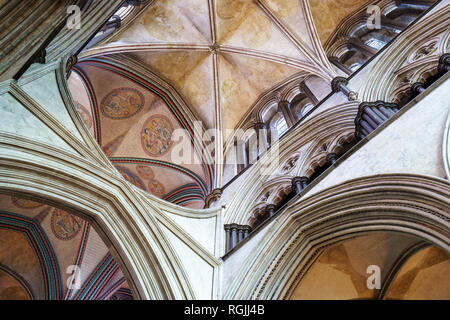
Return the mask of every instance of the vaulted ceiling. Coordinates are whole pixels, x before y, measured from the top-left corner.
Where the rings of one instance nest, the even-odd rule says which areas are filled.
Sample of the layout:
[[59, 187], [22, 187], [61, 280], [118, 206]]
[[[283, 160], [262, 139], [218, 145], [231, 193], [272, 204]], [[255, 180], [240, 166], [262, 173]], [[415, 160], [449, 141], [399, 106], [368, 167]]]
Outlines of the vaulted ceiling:
[[[336, 299], [406, 299], [449, 299], [448, 269], [450, 264], [450, 256], [445, 250], [428, 244], [420, 239], [409, 236], [393, 233], [382, 232], [374, 234], [355, 238], [328, 248], [321, 253], [294, 290], [290, 298], [295, 300]], [[374, 274], [372, 270], [367, 271], [369, 266], [378, 266], [380, 273], [380, 289], [372, 289], [367, 286], [367, 279]]]
[[262, 1], [240, 0], [221, 0], [217, 1], [199, 0], [169, 0], [156, 1], [133, 22], [106, 43], [87, 51], [85, 55], [124, 52], [135, 60], [142, 62], [173, 85], [177, 91], [181, 93], [193, 110], [205, 124], [207, 128], [214, 128], [219, 121], [224, 128], [233, 129], [248, 109], [261, 94], [287, 78], [297, 73], [312, 74], [331, 80], [334, 72], [325, 57], [312, 22], [312, 16], [306, 1], [290, 0], [268, 0]]
[[[221, 187], [220, 170], [213, 164], [223, 153], [222, 148], [231, 133], [254, 106], [259, 97], [292, 78], [314, 76], [328, 83], [337, 75], [324, 53], [321, 42], [328, 32], [343, 16], [358, 8], [361, 3], [343, 1], [339, 10], [335, 10], [336, 2], [330, 1], [283, 0], [167, 0], [152, 1], [142, 9], [140, 13], [122, 27], [111, 37], [82, 53], [69, 81], [74, 99], [100, 145], [126, 179], [140, 188], [169, 201], [194, 208], [201, 208], [207, 195], [215, 188]], [[159, 132], [173, 133], [177, 129], [185, 129], [196, 161], [186, 164], [172, 161], [175, 144], [165, 140]], [[195, 121], [201, 121], [200, 128], [222, 130], [215, 141], [216, 153], [210, 154], [204, 142], [197, 141], [193, 130]], [[325, 26], [319, 11], [327, 7], [332, 16], [333, 24]], [[119, 100], [124, 104], [118, 110]]]
[[314, 23], [319, 37], [322, 44], [325, 44], [326, 41], [342, 20], [358, 9], [373, 2], [374, 1], [360, 0], [310, 0], [309, 2], [312, 15], [314, 19]]
[[56, 208], [37, 202], [8, 195], [0, 195], [0, 300], [44, 299], [89, 300], [132, 299], [131, 292], [122, 272], [103, 241], [91, 225], [83, 219]]

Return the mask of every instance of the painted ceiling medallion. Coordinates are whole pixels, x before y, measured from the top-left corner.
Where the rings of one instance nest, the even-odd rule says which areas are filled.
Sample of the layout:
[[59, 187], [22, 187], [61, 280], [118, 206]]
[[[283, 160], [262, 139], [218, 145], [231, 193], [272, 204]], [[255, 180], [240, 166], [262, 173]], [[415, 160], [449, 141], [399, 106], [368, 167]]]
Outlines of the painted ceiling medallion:
[[51, 222], [51, 227], [52, 231], [57, 238], [61, 240], [70, 240], [74, 238], [79, 232], [82, 226], [82, 219], [76, 216], [67, 213], [59, 209], [55, 209], [52, 215]]
[[141, 178], [148, 180], [149, 180], [153, 179], [154, 175], [153, 170], [148, 166], [142, 165], [138, 165], [136, 168], [137, 172]]
[[115, 167], [124, 178], [127, 181], [139, 188], [145, 191], [146, 191], [146, 188], [144, 184], [137, 174], [136, 174], [127, 168], [123, 166], [120, 166], [116, 165]]
[[163, 185], [157, 180], [153, 180], [148, 183], [149, 192], [152, 194], [158, 197], [162, 197], [165, 193], [165, 189]]
[[141, 137], [142, 145], [147, 154], [154, 157], [161, 156], [167, 153], [171, 147], [172, 143], [171, 137], [172, 137], [173, 128], [172, 124], [168, 118], [162, 115], [153, 115], [146, 121], [142, 129], [141, 133]]
[[123, 119], [128, 118], [136, 114], [141, 111], [143, 107], [145, 102], [143, 94], [137, 90], [132, 88], [128, 88], [122, 87], [112, 91], [102, 100], [101, 107], [103, 114], [112, 119]]
[[30, 200], [18, 198], [14, 196], [12, 196], [11, 199], [13, 204], [18, 207], [24, 209], [34, 209], [43, 206], [43, 204]]
[[81, 104], [80, 103], [75, 101], [75, 104], [76, 108], [84, 122], [89, 129], [91, 129], [93, 125], [92, 119], [90, 114], [86, 107], [85, 107]]

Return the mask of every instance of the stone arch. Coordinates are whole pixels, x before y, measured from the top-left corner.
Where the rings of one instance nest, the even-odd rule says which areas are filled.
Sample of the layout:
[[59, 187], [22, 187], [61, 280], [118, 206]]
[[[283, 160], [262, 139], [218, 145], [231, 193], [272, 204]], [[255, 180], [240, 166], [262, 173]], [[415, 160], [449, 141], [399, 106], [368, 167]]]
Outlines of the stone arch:
[[[448, 181], [437, 178], [405, 174], [386, 174], [355, 179], [300, 200], [286, 209], [275, 219], [274, 232], [264, 236], [244, 263], [247, 267], [236, 277], [225, 298], [240, 299], [282, 299], [288, 296], [290, 292], [299, 282], [319, 253], [325, 248], [350, 238], [379, 231], [398, 232], [412, 235], [446, 250], [450, 251], [449, 226], [450, 216], [447, 209], [450, 205], [447, 194], [450, 187]], [[266, 248], [271, 248], [270, 253]]]
[[15, 195], [55, 207], [75, 215], [81, 216], [94, 226], [116, 260], [119, 264], [133, 291], [135, 297], [139, 299], [193, 299], [195, 295], [182, 267], [174, 256], [174, 252], [155, 220], [154, 213], [159, 210], [155, 205], [149, 205], [144, 199], [146, 195], [142, 191], [127, 183], [111, 170], [70, 153], [30, 141], [26, 138], [21, 139], [2, 136], [0, 147], [0, 193]]

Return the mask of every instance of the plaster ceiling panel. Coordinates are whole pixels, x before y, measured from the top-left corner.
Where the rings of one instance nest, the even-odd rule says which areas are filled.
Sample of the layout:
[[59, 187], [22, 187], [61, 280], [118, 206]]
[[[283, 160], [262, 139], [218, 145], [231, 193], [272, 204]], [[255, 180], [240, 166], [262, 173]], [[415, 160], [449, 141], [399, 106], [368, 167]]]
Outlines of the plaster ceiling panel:
[[26, 290], [22, 286], [19, 281], [4, 271], [0, 270], [0, 300], [31, 300]]
[[[73, 266], [79, 266], [77, 273], [81, 284], [90, 277], [100, 262], [109, 252], [108, 248], [94, 229], [83, 219], [56, 208], [37, 202], [7, 195], [0, 195], [0, 210], [8, 214], [17, 215], [20, 221], [27, 218], [31, 218], [38, 223], [49, 242], [49, 252], [53, 252], [57, 261], [61, 279], [63, 298], [67, 292], [67, 283], [74, 270], [68, 267]], [[0, 264], [22, 277], [30, 287], [36, 299], [45, 299], [41, 268], [36, 253], [31, 246], [26, 235], [20, 232], [0, 227]], [[0, 283], [0, 297], [4, 294], [21, 294], [16, 287], [6, 288], [7, 292], [2, 292], [1, 278]], [[106, 285], [111, 284], [111, 279], [103, 278], [103, 274], [98, 280]], [[119, 269], [112, 280], [124, 277]], [[73, 290], [67, 298], [73, 298], [78, 290]]]
[[308, 49], [313, 50], [312, 40], [308, 28], [305, 15], [301, 4], [302, 0], [263, 0], [263, 1], [278, 19], [282, 22], [283, 26], [289, 29], [292, 33], [296, 35], [296, 38], [304, 44]]
[[[174, 104], [170, 106], [160, 96], [136, 82], [108, 70], [87, 64], [83, 64], [80, 68], [85, 72], [94, 90], [98, 107], [97, 116], [99, 120], [101, 130], [100, 141], [102, 149], [111, 160], [125, 180], [154, 195], [161, 198], [167, 194], [167, 200], [184, 205], [206, 196], [208, 187], [204, 183], [205, 175], [204, 168], [198, 154], [194, 149], [189, 134], [175, 115]], [[172, 83], [181, 87], [185, 90], [194, 90], [183, 85], [192, 85], [196, 75], [195, 68], [202, 68], [202, 62], [207, 63], [205, 70], [211, 70], [210, 61], [210, 55], [203, 52], [185, 55], [181, 52], [151, 52], [139, 54], [139, 60], [148, 64], [150, 69], [153, 64]], [[149, 180], [142, 177], [144, 169], [139, 172], [137, 164], [151, 169], [153, 177]], [[181, 68], [180, 59], [185, 62], [189, 59], [190, 72], [185, 71], [189, 68]], [[211, 92], [208, 92], [208, 98], [215, 95]], [[193, 96], [199, 96], [194, 91]], [[207, 83], [213, 82], [210, 78]]]
[[429, 247], [420, 251], [411, 257], [401, 268], [392, 282], [386, 295], [386, 299], [442, 299], [446, 300], [450, 299], [450, 284], [448, 280], [450, 275], [450, 254], [441, 248], [435, 247]]
[[[92, 274], [96, 267], [101, 261], [108, 253], [108, 249], [96, 231], [91, 226], [89, 230], [86, 246], [85, 250], [80, 263], [79, 268], [80, 272], [78, 274], [80, 283], [84, 283]], [[76, 295], [76, 290], [72, 291], [72, 295]], [[75, 264], [74, 260], [78, 257], [73, 256], [73, 264]]]
[[393, 263], [400, 254], [419, 241], [417, 238], [409, 237], [399, 234], [380, 233], [365, 237], [362, 239], [357, 239], [345, 242], [343, 245], [349, 257], [349, 262], [354, 271], [358, 273], [362, 276], [367, 277], [366, 269], [370, 265], [378, 265], [382, 271], [382, 279], [384, 279], [385, 274], [391, 267]]
[[[122, 157], [126, 157], [146, 159], [154, 159], [170, 163], [181, 164], [175, 153], [177, 144], [183, 144], [183, 147], [189, 148], [189, 152], [196, 160], [182, 165], [200, 176], [203, 173], [201, 167], [196, 164], [200, 163], [185, 131], [178, 122], [162, 100], [154, 96], [152, 107], [141, 112], [137, 117], [115, 122], [111, 119], [102, 118], [102, 123], [103, 133], [105, 137], [112, 137], [110, 141], [104, 140], [103, 150], [113, 158]], [[159, 122], [169, 127], [173, 135], [173, 139], [164, 140], [165, 145], [159, 141], [149, 141], [146, 137], [145, 130], [148, 128], [154, 128], [153, 121]], [[175, 140], [179, 133], [183, 136]], [[150, 146], [153, 142], [155, 147]]]
[[217, 26], [217, 41], [219, 45], [238, 47], [242, 51], [259, 51], [284, 57], [288, 57], [296, 59], [300, 61], [309, 61], [302, 53], [294, 43], [289, 40], [286, 36], [258, 5], [251, 1], [234, 0], [234, 1], [221, 0], [216, 2]]
[[387, 275], [402, 254], [420, 241], [416, 238], [392, 233], [378, 233], [372, 235], [364, 236], [349, 240], [325, 250], [308, 271], [292, 294], [291, 299], [372, 299], [376, 297], [377, 291], [368, 289], [366, 284], [368, 276], [367, 271], [368, 266], [375, 265], [380, 267], [382, 284]]
[[74, 264], [77, 256], [77, 251], [82, 237], [83, 229], [85, 225], [85, 221], [78, 217], [73, 216], [62, 210], [57, 209], [41, 203], [17, 197], [12, 197], [8, 195], [0, 195], [0, 208], [4, 211], [17, 214], [31, 218], [39, 222], [42, 228], [45, 232], [54, 252], [56, 255], [63, 280], [65, 279], [65, 272], [69, 266]]
[[355, 11], [360, 8], [368, 2], [367, 0], [309, 0], [310, 8], [318, 35], [323, 45], [341, 21]]
[[15, 196], [5, 195], [1, 194], [0, 197], [0, 207], [2, 211], [10, 212], [19, 214], [30, 218], [34, 218], [38, 216], [42, 212], [48, 211], [48, 206], [38, 202], [21, 198]]
[[168, 81], [183, 97], [199, 116], [207, 128], [213, 128], [214, 124], [214, 97], [212, 56], [209, 51], [183, 51], [166, 51], [144, 52], [129, 54], [133, 58], [145, 63], [149, 67]]
[[221, 101], [224, 109], [228, 111], [224, 114], [224, 127], [227, 129], [234, 129], [248, 109], [259, 96], [261, 94], [283, 80], [297, 73], [299, 70], [266, 60], [239, 55], [225, 54], [223, 53], [219, 55], [219, 73]]
[[46, 213], [44, 212], [40, 215], [39, 219], [41, 226], [45, 231], [58, 260], [62, 280], [63, 288], [69, 274], [66, 273], [70, 265], [74, 265], [77, 255], [80, 243], [82, 239], [86, 222], [82, 218], [70, 214], [62, 210], [46, 206], [50, 209]]
[[72, 71], [70, 76], [68, 80], [68, 85], [73, 97], [76, 97], [76, 100], [74, 100], [75, 105], [83, 120], [86, 125], [93, 136], [95, 135], [93, 118], [91, 102], [87, 93], [86, 89], [80, 76], [76, 71]]
[[158, 165], [150, 164], [122, 163], [119, 161], [114, 162], [115, 167], [124, 175], [125, 179], [141, 189], [159, 198], [162, 198], [176, 189], [189, 184], [196, 184], [196, 182], [193, 178], [172, 169], [167, 169]]
[[29, 285], [39, 300], [45, 298], [38, 293], [43, 293], [42, 280], [40, 266], [33, 249], [30, 245], [25, 234], [23, 233], [6, 229], [0, 229], [0, 263], [21, 276]]
[[116, 36], [111, 42], [122, 43], [187, 43], [206, 44], [210, 42], [210, 27], [207, 1], [199, 0], [167, 0], [165, 1], [157, 1], [144, 12], [132, 26]]

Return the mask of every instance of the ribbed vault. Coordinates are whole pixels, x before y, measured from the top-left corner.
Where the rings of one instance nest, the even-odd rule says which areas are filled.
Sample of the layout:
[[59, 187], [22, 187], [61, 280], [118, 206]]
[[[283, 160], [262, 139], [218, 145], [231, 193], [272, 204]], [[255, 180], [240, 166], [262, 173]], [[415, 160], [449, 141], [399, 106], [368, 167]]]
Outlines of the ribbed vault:
[[[201, 207], [206, 196], [214, 189], [222, 186], [222, 165], [224, 154], [223, 147], [227, 138], [232, 136], [231, 130], [236, 128], [258, 98], [273, 87], [289, 78], [299, 74], [303, 77], [316, 76], [329, 83], [336, 74], [324, 54], [307, 1], [280, 1], [276, 0], [254, 1], [171, 0], [150, 2], [139, 14], [111, 37], [81, 53], [70, 79], [72, 94], [102, 148], [111, 159], [130, 171], [126, 178], [150, 193], [178, 204], [194, 207]], [[200, 149], [200, 165], [179, 165], [170, 158], [170, 151], [164, 156], [148, 154], [142, 146], [140, 132], [144, 121], [156, 114], [167, 116], [167, 128], [192, 130], [194, 121], [201, 121], [199, 128], [220, 130], [211, 141], [192, 143], [193, 149]], [[109, 101], [107, 95], [121, 88], [125, 98], [126, 90], [142, 103], [143, 112], [132, 108], [127, 116], [113, 118], [102, 114], [103, 105]], [[154, 179], [146, 181], [138, 171], [139, 161], [150, 161]], [[149, 82], [172, 91], [172, 97], [165, 99], [150, 87]], [[164, 168], [154, 165], [155, 161], [164, 161]], [[208, 143], [215, 148], [213, 153], [208, 148]], [[168, 143], [164, 148], [173, 149]]]
[[68, 300], [99, 300], [120, 299], [124, 298], [124, 292], [130, 292], [128, 298], [132, 298], [128, 284], [116, 261], [111, 255], [108, 248], [88, 221], [59, 209], [45, 204], [12, 195], [0, 194], [0, 262], [0, 300], [9, 299]]

